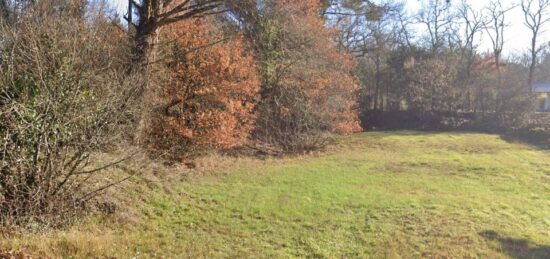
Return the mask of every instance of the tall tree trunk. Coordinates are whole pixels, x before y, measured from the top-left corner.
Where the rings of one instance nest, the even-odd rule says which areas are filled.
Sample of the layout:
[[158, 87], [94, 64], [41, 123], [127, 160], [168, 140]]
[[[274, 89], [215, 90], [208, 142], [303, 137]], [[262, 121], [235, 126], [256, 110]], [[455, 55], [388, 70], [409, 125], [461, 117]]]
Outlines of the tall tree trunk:
[[375, 103], [375, 110], [383, 110], [383, 95], [380, 90], [380, 73], [380, 62], [381, 64], [380, 56], [381, 55], [377, 54], [375, 62], [376, 70], [375, 78], [375, 82], [376, 86], [375, 87], [376, 91], [375, 98], [376, 96]]
[[533, 83], [534, 79], [534, 72], [536, 65], [537, 61], [536, 44], [536, 32], [532, 39], [531, 44], [531, 60], [529, 68], [528, 82], [527, 87], [529, 87], [529, 93], [532, 95], [534, 91]]

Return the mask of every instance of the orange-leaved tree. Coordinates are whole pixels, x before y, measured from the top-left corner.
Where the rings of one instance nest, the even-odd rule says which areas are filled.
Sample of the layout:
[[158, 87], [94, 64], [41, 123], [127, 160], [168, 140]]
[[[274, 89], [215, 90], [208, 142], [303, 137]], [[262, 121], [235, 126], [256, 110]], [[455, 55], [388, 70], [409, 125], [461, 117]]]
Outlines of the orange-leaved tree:
[[166, 39], [172, 42], [166, 53], [169, 61], [167, 63], [170, 79], [160, 92], [161, 99], [163, 103], [160, 110], [161, 116], [154, 122], [155, 134], [166, 142], [161, 141], [157, 138], [157, 145], [170, 148], [174, 145], [184, 145], [187, 151], [189, 147], [210, 148], [229, 148], [241, 145], [246, 141], [254, 126], [255, 118], [253, 111], [259, 89], [260, 83], [253, 57], [245, 52], [245, 43], [239, 35], [225, 35], [222, 30], [216, 27], [213, 18], [198, 18], [196, 19], [183, 21], [170, 25], [162, 34]]
[[347, 134], [360, 131], [361, 129], [358, 117], [358, 96], [359, 84], [353, 72], [357, 64], [355, 59], [349, 54], [337, 50], [330, 38], [326, 38], [324, 42], [318, 42], [319, 48], [324, 50], [325, 54], [320, 65], [315, 70], [317, 74], [311, 88], [311, 95], [314, 102], [320, 105], [321, 117], [328, 125], [330, 131], [334, 133], [343, 134]]

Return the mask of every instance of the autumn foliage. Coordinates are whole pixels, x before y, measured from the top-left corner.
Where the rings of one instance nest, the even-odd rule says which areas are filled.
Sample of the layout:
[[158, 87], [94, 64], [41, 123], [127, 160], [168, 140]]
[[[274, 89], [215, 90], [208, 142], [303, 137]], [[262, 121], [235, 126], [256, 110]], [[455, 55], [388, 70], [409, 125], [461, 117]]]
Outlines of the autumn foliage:
[[[325, 27], [323, 18], [319, 14], [321, 10], [321, 1], [313, 0], [298, 1], [286, 0], [278, 0], [276, 6], [288, 16], [281, 25], [295, 31], [306, 45], [301, 51], [303, 56], [297, 54], [297, 58], [303, 58], [301, 65], [294, 72], [286, 74], [286, 79], [299, 81], [298, 85], [307, 92], [322, 120], [331, 132], [343, 134], [361, 131], [357, 111], [357, 92], [359, 88], [359, 84], [353, 73], [356, 66], [356, 60], [348, 53], [338, 50], [333, 40], [337, 35], [338, 31]], [[294, 24], [300, 24], [299, 29]]]
[[224, 38], [223, 34], [213, 26], [209, 19], [204, 18], [184, 21], [172, 25], [163, 33], [163, 37], [173, 42], [168, 50], [167, 56], [170, 60], [168, 64], [170, 79], [169, 83], [164, 86], [161, 92], [163, 102], [160, 120], [155, 122], [156, 133], [163, 138], [172, 140], [178, 137], [181, 141], [180, 145], [190, 145], [198, 147], [229, 148], [243, 144], [248, 137], [254, 125], [254, 104], [260, 85], [253, 58], [244, 51], [245, 44], [241, 36]]
[[348, 54], [337, 51], [331, 42], [326, 42], [327, 46], [324, 48], [327, 52], [326, 63], [323, 70], [319, 70], [315, 83], [319, 89], [313, 88], [312, 95], [314, 102], [324, 106], [322, 120], [328, 123], [331, 132], [341, 134], [347, 134], [360, 131], [361, 129], [357, 114], [358, 110], [357, 105], [357, 92], [359, 88], [358, 82], [352, 73], [356, 65], [355, 60]]
[[311, 78], [312, 84], [307, 87], [311, 89], [311, 95], [314, 102], [320, 105], [319, 110], [323, 112], [321, 118], [327, 123], [330, 130], [335, 133], [344, 134], [361, 131], [357, 111], [357, 92], [359, 89], [359, 84], [356, 78], [353, 74], [357, 64], [355, 59], [348, 53], [338, 50], [333, 40], [339, 32], [324, 26], [324, 20], [318, 15], [321, 7], [321, 1], [309, 0], [311, 1], [290, 1], [286, 0], [281, 1], [287, 5], [293, 6], [302, 12], [296, 13], [294, 19], [305, 25], [304, 29], [310, 31], [314, 45], [312, 48], [312, 56], [317, 62], [313, 61], [309, 64], [313, 73], [309, 77]]
[[[152, 123], [155, 147], [174, 149], [173, 145], [196, 148], [230, 148], [242, 145], [249, 139], [279, 146], [285, 151], [296, 151], [315, 148], [321, 141], [318, 137], [326, 132], [349, 133], [360, 130], [356, 104], [357, 81], [352, 74], [356, 64], [353, 57], [338, 50], [333, 40], [337, 32], [324, 26], [324, 20], [319, 16], [320, 6], [318, 1], [293, 1], [279, 0], [266, 2], [265, 6], [250, 6], [263, 15], [258, 23], [254, 24], [257, 30], [253, 39], [234, 32], [227, 36], [219, 21], [211, 17], [184, 20], [167, 27], [160, 36], [171, 43], [163, 53], [167, 60], [166, 65], [169, 71], [169, 81], [161, 88], [159, 111]], [[249, 138], [254, 131], [254, 138]]]
[[247, 13], [256, 13], [255, 20], [243, 19], [242, 29], [229, 26], [227, 21], [209, 17], [184, 20], [165, 27], [160, 35], [164, 42], [171, 42], [159, 54], [168, 71], [168, 82], [163, 84], [158, 94], [159, 104], [152, 119], [153, 146], [162, 149], [175, 149], [230, 148], [241, 146], [250, 140], [288, 153], [314, 149], [324, 144], [326, 132], [345, 134], [361, 130], [357, 113], [357, 99], [358, 83], [353, 74], [356, 64], [352, 56], [339, 50], [334, 41], [337, 31], [326, 27], [320, 14], [320, 1], [301, 1], [271, 0], [262, 5], [249, 5]]
[[278, 0], [267, 2], [262, 18], [258, 26], [260, 32], [254, 41], [259, 43], [258, 49], [263, 80], [262, 99], [259, 105], [259, 121], [256, 135], [261, 141], [292, 152], [314, 149], [324, 143], [324, 132], [348, 133], [360, 130], [356, 108], [356, 95], [358, 88], [358, 83], [352, 74], [356, 64], [352, 57], [338, 50], [333, 40], [334, 31], [325, 27], [323, 19], [319, 15], [320, 8], [319, 1], [295, 1]]

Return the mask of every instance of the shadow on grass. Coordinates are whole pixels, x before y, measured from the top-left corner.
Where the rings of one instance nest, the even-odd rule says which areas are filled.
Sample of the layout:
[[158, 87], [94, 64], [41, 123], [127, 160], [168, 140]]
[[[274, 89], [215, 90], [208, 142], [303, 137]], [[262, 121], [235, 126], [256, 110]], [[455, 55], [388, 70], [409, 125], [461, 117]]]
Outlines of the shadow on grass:
[[547, 132], [543, 134], [545, 135], [539, 134], [502, 134], [501, 137], [504, 140], [510, 143], [524, 143], [538, 148], [544, 150], [550, 150], [550, 132]]
[[542, 150], [550, 150], [550, 131], [530, 131], [499, 134], [495, 132], [488, 132], [473, 130], [469, 131], [465, 130], [434, 131], [420, 130], [385, 130], [381, 131], [365, 131], [371, 139], [382, 139], [394, 136], [434, 136], [444, 134], [460, 135], [479, 134], [498, 134], [501, 139], [509, 143], [523, 143]]
[[524, 239], [516, 239], [508, 237], [505, 237], [494, 231], [490, 230], [479, 233], [480, 235], [488, 240], [495, 241], [499, 242], [503, 251], [511, 257], [514, 258], [530, 258], [534, 259], [543, 258], [545, 259], [550, 258], [550, 246], [543, 246], [534, 244], [528, 240]]

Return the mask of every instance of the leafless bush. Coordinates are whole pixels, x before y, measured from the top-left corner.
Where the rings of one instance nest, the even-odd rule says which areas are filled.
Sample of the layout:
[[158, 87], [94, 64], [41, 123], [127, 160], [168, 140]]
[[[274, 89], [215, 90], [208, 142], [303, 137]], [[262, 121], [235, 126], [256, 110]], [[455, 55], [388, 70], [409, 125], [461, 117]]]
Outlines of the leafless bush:
[[311, 151], [317, 149], [322, 148], [328, 144], [328, 139], [326, 134], [328, 126], [320, 117], [320, 113], [305, 93], [298, 88], [291, 85], [272, 87], [269, 92], [270, 98], [266, 98], [259, 104], [259, 108], [255, 136], [264, 146], [260, 148], [264, 151], [272, 153], [294, 153]]
[[109, 185], [90, 190], [86, 185], [97, 172], [119, 162], [115, 161], [99, 166], [91, 159], [92, 154], [113, 145], [122, 127], [128, 127], [132, 114], [128, 112], [135, 93], [134, 85], [138, 78], [129, 74], [126, 65], [130, 58], [126, 51], [125, 35], [117, 26], [105, 19], [90, 20], [73, 12], [67, 13], [61, 9], [42, 9], [38, 6], [18, 20], [17, 26], [2, 23], [0, 30], [0, 130], [0, 226], [34, 223], [50, 225], [64, 223], [101, 190]]

